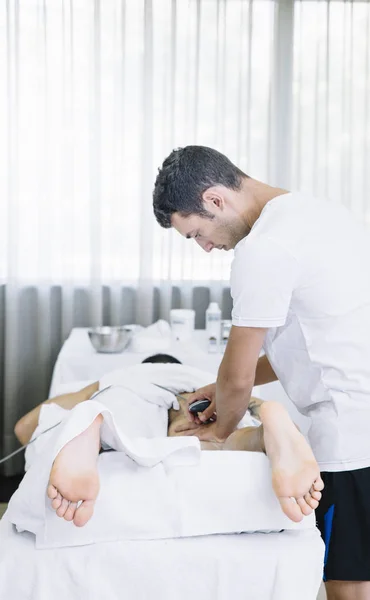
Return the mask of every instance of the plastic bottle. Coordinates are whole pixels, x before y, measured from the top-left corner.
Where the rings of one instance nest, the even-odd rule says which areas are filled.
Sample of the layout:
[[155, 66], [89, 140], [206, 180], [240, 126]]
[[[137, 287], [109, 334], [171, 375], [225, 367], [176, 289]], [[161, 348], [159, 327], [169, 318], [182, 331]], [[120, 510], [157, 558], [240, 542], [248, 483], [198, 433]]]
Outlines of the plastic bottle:
[[213, 353], [219, 352], [220, 343], [221, 327], [221, 310], [219, 307], [217, 302], [211, 302], [208, 307], [206, 311], [206, 326], [207, 340], [208, 352]]
[[226, 348], [231, 328], [232, 324], [232, 320], [222, 320], [221, 323], [221, 333], [220, 342], [221, 352], [224, 352]]

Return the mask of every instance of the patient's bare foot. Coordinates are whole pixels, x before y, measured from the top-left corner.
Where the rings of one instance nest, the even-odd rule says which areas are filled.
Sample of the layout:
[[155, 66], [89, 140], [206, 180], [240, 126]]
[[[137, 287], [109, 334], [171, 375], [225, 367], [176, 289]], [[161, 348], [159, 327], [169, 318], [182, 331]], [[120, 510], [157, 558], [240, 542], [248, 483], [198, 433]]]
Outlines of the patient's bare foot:
[[320, 476], [319, 468], [309, 445], [291, 420], [285, 408], [279, 403], [271, 401], [263, 404], [260, 408], [260, 413], [263, 426], [265, 451], [271, 461], [272, 469], [272, 481], [274, 490], [278, 498], [284, 513], [292, 520], [296, 522], [302, 521], [303, 515], [309, 515], [318, 505], [321, 498], [321, 491], [324, 485]]
[[[76, 526], [82, 526], [86, 524], [93, 514], [94, 506], [99, 490], [99, 478], [97, 468], [97, 459], [100, 447], [100, 427], [103, 417], [99, 414], [91, 425], [83, 432], [64, 446], [55, 459], [51, 471], [47, 493], [58, 516], [62, 517], [68, 521], [73, 521]], [[77, 507], [79, 501], [83, 502]]]

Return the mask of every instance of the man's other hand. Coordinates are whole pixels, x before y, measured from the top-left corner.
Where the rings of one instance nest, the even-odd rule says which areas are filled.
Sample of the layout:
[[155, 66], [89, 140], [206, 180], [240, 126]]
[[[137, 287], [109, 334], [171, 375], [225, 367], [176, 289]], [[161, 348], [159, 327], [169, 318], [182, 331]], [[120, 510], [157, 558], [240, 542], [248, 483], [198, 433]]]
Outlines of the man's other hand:
[[201, 441], [205, 441], [214, 442], [219, 444], [224, 442], [226, 440], [219, 438], [216, 434], [216, 423], [197, 425], [193, 423], [188, 422], [188, 424], [182, 423], [173, 431], [172, 435], [177, 436], [196, 436]]

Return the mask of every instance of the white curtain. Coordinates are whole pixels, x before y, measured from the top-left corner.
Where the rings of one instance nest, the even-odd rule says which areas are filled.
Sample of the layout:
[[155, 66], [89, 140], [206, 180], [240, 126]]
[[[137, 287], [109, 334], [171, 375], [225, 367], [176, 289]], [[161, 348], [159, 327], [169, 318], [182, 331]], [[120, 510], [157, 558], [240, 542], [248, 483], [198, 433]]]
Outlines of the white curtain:
[[190, 296], [193, 282], [228, 281], [230, 257], [217, 251], [209, 256], [171, 232], [161, 230], [152, 216], [151, 196], [156, 173], [165, 156], [175, 147], [193, 143], [215, 146], [229, 155], [244, 168], [261, 177], [269, 177], [270, 83], [273, 62], [274, 8], [273, 1], [217, 0], [11, 0], [1, 3], [0, 92], [0, 140], [1, 198], [1, 274], [7, 282], [18, 285], [31, 280], [46, 289], [52, 283], [63, 284], [64, 330], [69, 331], [72, 322], [71, 287], [84, 282], [91, 289], [91, 321], [101, 322], [101, 286], [104, 281], [117, 290], [123, 282], [130, 282], [141, 290], [137, 320], [150, 323], [152, 312], [152, 288], [155, 283], [184, 282]]
[[[12, 428], [26, 396], [31, 404], [42, 399], [29, 392], [29, 380], [36, 376], [47, 391], [51, 350], [55, 336], [55, 286], [59, 286], [60, 340], [64, 339], [73, 325], [76, 311], [76, 289], [83, 289], [88, 298], [87, 323], [96, 324], [103, 322], [103, 285], [110, 288], [111, 323], [120, 323], [122, 315], [121, 287], [126, 284], [136, 289], [135, 321], [144, 325], [152, 322], [154, 289], [159, 290], [159, 315], [167, 318], [173, 285], [181, 284], [181, 304], [191, 306], [193, 288], [201, 284], [209, 286], [213, 300], [219, 300], [228, 280], [231, 254], [215, 251], [208, 255], [173, 231], [162, 230], [153, 218], [151, 196], [156, 173], [165, 156], [175, 147], [191, 144], [210, 145], [225, 153], [250, 175], [275, 185], [306, 189], [348, 204], [360, 218], [370, 220], [369, 177], [370, 113], [370, 0], [3, 0], [0, 4], [0, 271], [1, 289], [0, 363], [2, 367], [5, 446], [12, 446]], [[29, 301], [34, 307], [32, 323], [19, 319]], [[25, 368], [19, 369], [20, 352], [25, 353]], [[21, 296], [30, 285], [33, 294]]]
[[302, 0], [295, 3], [294, 31], [295, 35], [293, 86], [293, 120], [291, 185], [345, 204], [364, 222], [370, 223], [370, 26], [370, 2], [354, 0], [309, 1]]
[[[99, 325], [103, 320], [103, 285], [110, 288], [111, 322], [118, 325], [122, 316], [122, 285], [134, 287], [136, 294], [134, 321], [146, 325], [152, 321], [154, 300], [159, 298], [159, 315], [167, 319], [174, 285], [181, 285], [181, 306], [191, 307], [193, 288], [201, 284], [211, 287], [211, 298], [219, 301], [228, 280], [231, 256], [217, 251], [209, 256], [174, 232], [162, 230], [153, 218], [151, 197], [156, 173], [166, 155], [175, 147], [193, 143], [214, 146], [234, 159], [241, 167], [266, 180], [271, 169], [271, 77], [274, 61], [274, 30], [275, 4], [270, 0], [103, 0], [9, 0], [0, 2], [0, 276], [4, 285], [3, 312], [4, 316], [3, 397], [3, 447], [7, 452], [13, 445], [13, 424], [23, 411], [43, 399], [50, 375], [50, 359], [55, 349], [55, 304], [60, 308], [60, 339], [67, 337], [75, 321], [77, 289], [83, 289], [88, 298], [86, 323]], [[61, 297], [55, 298], [55, 285], [61, 287]]]

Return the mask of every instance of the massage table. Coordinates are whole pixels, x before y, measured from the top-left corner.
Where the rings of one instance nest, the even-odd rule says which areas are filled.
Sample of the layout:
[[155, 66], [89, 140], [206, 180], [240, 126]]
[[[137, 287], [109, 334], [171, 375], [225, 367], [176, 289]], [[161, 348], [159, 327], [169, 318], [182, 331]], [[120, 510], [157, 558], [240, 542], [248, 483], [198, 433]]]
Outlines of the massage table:
[[[0, 523], [0, 600], [315, 600], [320, 586], [325, 548], [313, 519], [307, 516], [303, 529], [284, 529], [293, 526], [282, 513], [271, 489], [268, 459], [261, 453], [232, 452], [202, 452], [193, 466], [167, 466], [163, 499], [174, 493], [169, 504], [181, 505], [181, 530], [176, 529], [176, 538], [165, 521], [157, 527], [152, 518], [163, 519], [163, 514], [156, 509], [156, 494], [160, 505], [162, 496], [159, 487], [144, 485], [152, 469], [134, 464], [134, 461], [123, 452], [106, 452], [99, 457], [101, 488], [94, 515], [98, 522], [103, 522], [103, 537], [95, 532], [93, 520], [82, 529], [57, 517], [46, 506], [45, 523], [37, 541], [31, 525], [23, 532], [13, 524], [17, 513], [31, 514], [32, 483], [38, 476], [41, 483], [45, 468], [46, 482], [53, 458], [44, 447], [33, 462]], [[97, 413], [108, 413], [104, 417], [107, 427], [112, 420], [109, 408], [117, 413], [116, 399], [113, 386], [110, 399], [106, 393], [103, 404], [93, 400], [80, 405], [64, 419], [62, 432], [56, 442], [51, 436], [48, 444], [59, 447], [69, 439], [69, 431], [86, 418], [90, 423]], [[130, 515], [125, 514], [129, 495], [147, 501], [147, 508], [134, 514], [144, 516], [134, 529], [153, 539], [121, 539], [114, 533], [118, 517], [112, 518], [108, 498], [115, 498], [115, 510], [122, 514], [121, 532], [130, 530]], [[254, 522], [262, 522], [272, 529], [269, 516], [274, 514], [277, 532], [242, 532], [232, 514], [253, 512], [244, 503], [244, 497], [248, 499], [253, 491], [258, 499], [251, 503], [258, 509], [258, 501], [264, 504], [264, 511], [255, 510]], [[157, 387], [151, 392], [141, 380], [144, 398], [144, 416], [151, 409], [160, 411]], [[221, 515], [222, 502], [209, 522], [207, 503], [217, 504], [217, 489], [230, 504], [230, 514]], [[200, 452], [195, 438], [168, 438], [168, 445], [180, 445], [182, 439], [189, 457]], [[129, 410], [140, 405], [136, 396], [129, 397], [130, 380], [125, 381], [125, 401], [127, 406], [125, 407], [125, 423], [129, 422]], [[82, 537], [69, 546], [68, 537], [63, 540], [63, 547], [51, 547], [63, 537], [64, 530], [75, 532]], [[122, 434], [132, 456], [140, 456], [140, 445], [132, 446], [134, 438], [129, 439]], [[126, 486], [113, 488], [119, 484], [126, 462], [136, 470], [126, 474]], [[197, 519], [189, 506], [192, 497], [200, 496]], [[53, 411], [63, 410], [49, 405], [44, 418], [51, 418]], [[141, 421], [141, 426], [154, 427], [155, 413], [152, 413], [147, 425]], [[44, 504], [46, 483], [37, 487], [41, 489], [41, 504]], [[117, 375], [102, 383], [117, 383]], [[240, 474], [232, 485], [232, 470]], [[247, 469], [256, 476], [248, 483]], [[153, 394], [151, 408], [147, 404], [149, 393]], [[108, 433], [117, 432], [111, 422]], [[214, 526], [219, 533], [207, 534]], [[201, 482], [206, 482], [201, 498]], [[155, 368], [157, 376], [164, 365]], [[154, 371], [147, 367], [152, 381]], [[177, 377], [184, 376], [177, 366]], [[126, 405], [121, 399], [117, 407]], [[110, 484], [110, 496], [105, 494]], [[124, 385], [119, 373], [119, 384]], [[137, 395], [137, 382], [133, 388]]]

